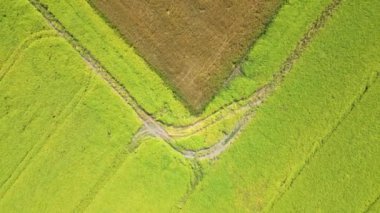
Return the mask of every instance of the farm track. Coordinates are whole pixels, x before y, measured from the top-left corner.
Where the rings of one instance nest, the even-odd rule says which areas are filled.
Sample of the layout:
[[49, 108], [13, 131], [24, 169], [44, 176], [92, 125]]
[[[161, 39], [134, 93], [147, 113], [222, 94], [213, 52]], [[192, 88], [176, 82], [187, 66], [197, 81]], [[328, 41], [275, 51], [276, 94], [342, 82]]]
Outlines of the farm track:
[[29, 149], [18, 165], [12, 173], [0, 187], [0, 202], [4, 197], [12, 186], [16, 183], [19, 178], [24, 170], [29, 166], [32, 160], [48, 142], [51, 137], [55, 134], [64, 123], [69, 116], [71, 115], [74, 110], [81, 102], [86, 95], [92, 81], [93, 75], [84, 78], [84, 84], [85, 86], [78, 90], [69, 103], [58, 113], [57, 117], [50, 126], [50, 131], [47, 131], [45, 135], [41, 138], [40, 142], [33, 144], [30, 150]]
[[[290, 71], [293, 65], [315, 35], [324, 25], [327, 19], [331, 16], [333, 11], [339, 4], [341, 0], [335, 0], [323, 11], [322, 15], [318, 18], [300, 41], [294, 51], [286, 60], [279, 71], [270, 82], [257, 91], [250, 97], [241, 101], [242, 105], [236, 110], [236, 103], [233, 103], [226, 107], [216, 111], [210, 115], [197, 119], [193, 124], [182, 126], [177, 126], [167, 125], [157, 120], [150, 114], [141, 107], [122, 85], [119, 81], [108, 72], [103, 67], [92, 55], [89, 51], [82, 46], [64, 27], [56, 17], [42, 4], [37, 0], [28, 0], [45, 18], [48, 22], [61, 36], [65, 38], [82, 57], [93, 69], [92, 70], [111, 86], [114, 91], [130, 106], [131, 106], [144, 123], [143, 133], [139, 132], [138, 134], [157, 136], [167, 142], [171, 147], [182, 154], [185, 158], [212, 159], [225, 150], [232, 142], [236, 136], [250, 119], [250, 115], [254, 109], [262, 104], [265, 100], [283, 80], [284, 76]], [[180, 137], [189, 136], [204, 129], [208, 126], [230, 115], [234, 111], [244, 110], [250, 108], [244, 118], [239, 121], [231, 133], [227, 135], [227, 140], [224, 138], [212, 146], [198, 151], [188, 150], [184, 150], [175, 145], [172, 137]]]
[[306, 158], [305, 160], [299, 168], [289, 180], [284, 183], [281, 187], [283, 187], [283, 190], [280, 190], [278, 194], [274, 197], [268, 206], [268, 211], [270, 211], [274, 206], [283, 196], [293, 185], [297, 178], [302, 174], [304, 170], [310, 163], [317, 153], [326, 143], [331, 137], [334, 133], [339, 127], [346, 119], [360, 102], [369, 89], [380, 77], [380, 72], [375, 73], [375, 78], [369, 80], [367, 83], [357, 96], [351, 103], [346, 111], [342, 113], [341, 117], [340, 117], [336, 123], [328, 133], [318, 142], [314, 146], [312, 150]]

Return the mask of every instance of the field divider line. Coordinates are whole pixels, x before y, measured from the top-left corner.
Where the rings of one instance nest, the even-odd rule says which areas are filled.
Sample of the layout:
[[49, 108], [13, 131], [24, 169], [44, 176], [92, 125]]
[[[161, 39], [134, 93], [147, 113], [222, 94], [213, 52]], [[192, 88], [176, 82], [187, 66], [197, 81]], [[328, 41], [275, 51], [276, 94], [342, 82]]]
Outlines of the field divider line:
[[0, 203], [2, 200], [12, 187], [17, 181], [22, 174], [25, 169], [29, 166], [34, 158], [49, 141], [49, 140], [59, 129], [65, 122], [66, 120], [72, 113], [81, 102], [86, 95], [89, 89], [90, 85], [92, 81], [93, 75], [84, 78], [86, 86], [79, 89], [69, 103], [58, 113], [57, 118], [52, 122], [50, 131], [49, 131], [42, 137], [40, 141], [32, 145], [31, 149], [29, 149], [15, 169], [2, 185], [0, 188]]
[[318, 152], [320, 150], [324, 147], [327, 142], [341, 125], [347, 118], [360, 102], [367, 92], [370, 87], [380, 78], [380, 73], [376, 73], [376, 77], [371, 79], [371, 75], [368, 81], [361, 90], [360, 92], [349, 105], [347, 109], [342, 114], [336, 123], [326, 135], [319, 141], [314, 144], [311, 151], [303, 162], [298, 169], [294, 172], [292, 177], [281, 186], [284, 189], [280, 189], [278, 193], [274, 196], [268, 205], [266, 210], [270, 211], [275, 205], [283, 196], [293, 185], [296, 180], [303, 172], [306, 167], [307, 167]]

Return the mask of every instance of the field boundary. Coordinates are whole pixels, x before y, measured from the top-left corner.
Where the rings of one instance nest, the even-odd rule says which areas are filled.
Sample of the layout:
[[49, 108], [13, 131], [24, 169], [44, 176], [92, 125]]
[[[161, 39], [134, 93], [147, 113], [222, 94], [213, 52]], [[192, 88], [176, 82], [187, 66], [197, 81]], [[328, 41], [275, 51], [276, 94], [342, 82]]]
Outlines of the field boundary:
[[[228, 107], [216, 111], [208, 116], [202, 118], [189, 125], [181, 127], [168, 125], [156, 120], [153, 116], [143, 109], [115, 77], [106, 70], [92, 55], [89, 51], [85, 48], [69, 33], [55, 16], [49, 11], [47, 7], [39, 2], [39, 0], [28, 0], [43, 16], [54, 29], [73, 47], [90, 66], [94, 72], [102, 78], [126, 103], [132, 107], [144, 124], [144, 134], [155, 136], [162, 139], [166, 142], [176, 151], [182, 154], [185, 158], [192, 159], [196, 158], [201, 159], [210, 159], [214, 158], [224, 151], [233, 141], [238, 134], [243, 128], [243, 122], [239, 121], [232, 132], [226, 139], [223, 138], [212, 146], [198, 151], [188, 150], [183, 150], [173, 144], [173, 140], [171, 135], [175, 135], [175, 132], [182, 132], [189, 129], [191, 132], [186, 135], [192, 135], [191, 131], [195, 126], [201, 126], [207, 124], [206, 120], [213, 120], [213, 118], [217, 121], [230, 114], [225, 112]], [[333, 12], [342, 0], [333, 0], [325, 9], [317, 20], [311, 26], [298, 43], [295, 49], [282, 65], [279, 72], [276, 73], [271, 81], [258, 90], [250, 97], [244, 100], [245, 104], [241, 105], [238, 110], [244, 109], [244, 107], [248, 107], [250, 111], [260, 106], [274, 91], [282, 82], [286, 74], [291, 70], [293, 65], [314, 37], [332, 15]], [[247, 119], [249, 112], [244, 117], [244, 123], [248, 123], [250, 119]], [[238, 103], [234, 102], [228, 106], [234, 106]], [[216, 123], [214, 121], [210, 123]]]

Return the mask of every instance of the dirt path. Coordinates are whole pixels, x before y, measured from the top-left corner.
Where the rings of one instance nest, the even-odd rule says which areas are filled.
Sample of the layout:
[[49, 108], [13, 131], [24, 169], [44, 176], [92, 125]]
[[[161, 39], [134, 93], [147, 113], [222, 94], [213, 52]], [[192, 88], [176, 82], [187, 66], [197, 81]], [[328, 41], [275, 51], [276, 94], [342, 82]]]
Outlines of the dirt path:
[[[256, 109], [268, 98], [281, 83], [286, 75], [291, 69], [293, 65], [313, 38], [324, 25], [326, 21], [330, 18], [333, 12], [340, 3], [340, 0], [335, 0], [324, 10], [319, 18], [313, 23], [311, 27], [297, 45], [293, 52], [284, 62], [280, 70], [269, 83], [257, 91], [250, 97], [239, 102], [233, 103], [207, 116], [200, 116], [193, 124], [182, 126], [167, 125], [157, 120], [150, 114], [141, 107], [116, 78], [111, 75], [92, 55], [89, 51], [82, 46], [64, 27], [56, 17], [43, 5], [37, 0], [29, 0], [32, 5], [40, 12], [54, 29], [78, 52], [86, 63], [91, 66], [93, 71], [112, 87], [113, 91], [117, 93], [137, 114], [143, 122], [143, 126], [140, 130], [134, 137], [132, 143], [137, 143], [140, 138], [148, 135], [160, 138], [169, 144], [173, 149], [182, 154], [185, 158], [194, 159], [213, 159], [226, 150], [236, 137], [252, 118]], [[179, 147], [175, 146], [173, 137], [188, 137], [200, 131], [213, 124], [233, 115], [237, 111], [244, 112], [243, 118], [236, 123], [232, 131], [212, 146], [198, 151], [180, 149]]]

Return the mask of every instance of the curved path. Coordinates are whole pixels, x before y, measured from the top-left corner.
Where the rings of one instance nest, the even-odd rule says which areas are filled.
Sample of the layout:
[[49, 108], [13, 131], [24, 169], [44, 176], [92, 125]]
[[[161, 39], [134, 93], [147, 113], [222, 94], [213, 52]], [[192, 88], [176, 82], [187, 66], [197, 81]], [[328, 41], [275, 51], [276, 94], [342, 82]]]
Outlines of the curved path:
[[51, 37], [58, 37], [57, 33], [53, 30], [43, 30], [34, 33], [30, 35], [24, 40], [21, 43], [4, 62], [0, 69], [0, 81], [1, 81], [11, 68], [19, 59], [21, 54], [34, 43], [39, 40], [44, 38]]
[[[86, 63], [91, 66], [93, 71], [112, 87], [112, 88], [128, 105], [132, 107], [144, 124], [140, 130], [135, 136], [131, 145], [138, 143], [139, 138], [149, 135], [157, 137], [162, 139], [170, 145], [173, 149], [182, 154], [185, 158], [194, 159], [212, 159], [216, 157], [225, 150], [233, 142], [236, 137], [252, 118], [256, 109], [270, 96], [281, 83], [286, 75], [291, 69], [293, 65], [313, 38], [324, 25], [327, 20], [332, 16], [333, 12], [341, 2], [340, 0], [333, 0], [322, 13], [320, 17], [315, 21], [299, 42], [293, 52], [285, 61], [279, 71], [270, 82], [257, 91], [251, 96], [239, 102], [233, 103], [207, 116], [201, 116], [192, 124], [184, 126], [175, 126], [167, 125], [157, 120], [150, 114], [142, 108], [115, 77], [111, 74], [93, 57], [91, 53], [80, 44], [64, 27], [56, 17], [43, 5], [37, 0], [29, 0], [32, 5], [41, 13], [52, 27], [78, 52]], [[186, 150], [181, 149], [174, 144], [174, 138], [190, 136], [202, 130], [211, 125], [228, 117], [234, 116], [237, 112], [244, 113], [243, 118], [236, 123], [232, 131], [212, 146], [198, 151]]]

